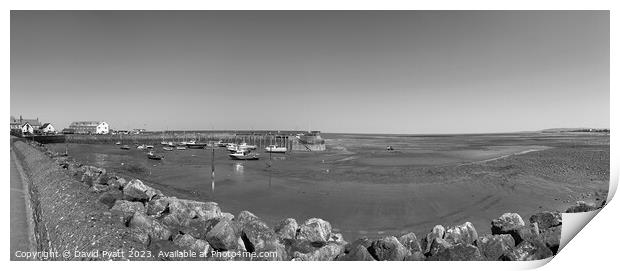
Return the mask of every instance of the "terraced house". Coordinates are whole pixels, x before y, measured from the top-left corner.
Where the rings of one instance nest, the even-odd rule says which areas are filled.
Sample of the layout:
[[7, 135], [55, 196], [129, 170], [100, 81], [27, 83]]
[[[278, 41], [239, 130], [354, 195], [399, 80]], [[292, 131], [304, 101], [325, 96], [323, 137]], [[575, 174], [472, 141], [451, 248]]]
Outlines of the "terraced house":
[[109, 126], [107, 122], [101, 121], [77, 121], [72, 123], [69, 127], [74, 133], [79, 134], [109, 134]]

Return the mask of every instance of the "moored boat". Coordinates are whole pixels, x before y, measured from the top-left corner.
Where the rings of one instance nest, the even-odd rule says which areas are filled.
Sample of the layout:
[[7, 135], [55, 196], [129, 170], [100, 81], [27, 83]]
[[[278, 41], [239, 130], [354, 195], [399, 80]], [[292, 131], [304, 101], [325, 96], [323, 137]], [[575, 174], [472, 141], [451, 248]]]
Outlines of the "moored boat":
[[122, 142], [118, 141], [114, 144], [117, 145], [121, 145], [121, 143]]
[[266, 153], [267, 152], [274, 153], [285, 153], [287, 152], [287, 148], [285, 147], [279, 147], [275, 145], [269, 145], [269, 146], [265, 148]]
[[207, 143], [200, 143], [193, 140], [189, 142], [187, 142], [186, 146], [189, 148], [198, 149], [202, 149], [206, 147], [207, 145]]
[[142, 150], [146, 149], [146, 145], [142, 144], [143, 145], [138, 145], [136, 148], [140, 150]]
[[152, 151], [147, 153], [147, 157], [148, 159], [157, 160], [162, 160], [164, 158], [163, 155], [159, 155], [152, 152]]
[[164, 147], [161, 149], [168, 151], [172, 151], [175, 149], [172, 147], [166, 147], [168, 146]]
[[239, 150], [239, 151], [229, 154], [229, 157], [234, 160], [257, 160], [259, 159], [258, 154], [251, 153], [246, 151]]
[[176, 146], [176, 149], [179, 150], [185, 150], [188, 148], [185, 146]]
[[131, 148], [127, 145], [123, 145], [119, 148], [124, 150], [128, 150]]

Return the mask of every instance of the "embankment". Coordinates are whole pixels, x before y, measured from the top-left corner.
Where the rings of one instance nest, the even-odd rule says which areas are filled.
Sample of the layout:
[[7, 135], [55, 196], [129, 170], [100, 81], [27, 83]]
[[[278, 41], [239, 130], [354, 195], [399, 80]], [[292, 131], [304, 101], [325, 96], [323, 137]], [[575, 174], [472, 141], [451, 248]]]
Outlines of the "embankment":
[[[330, 222], [317, 218], [311, 218], [299, 224], [290, 217], [271, 227], [249, 211], [242, 211], [236, 216], [222, 211], [217, 203], [186, 200], [168, 196], [136, 179], [130, 179], [102, 168], [84, 165], [68, 157], [48, 151], [43, 144], [16, 142], [13, 146], [28, 175], [34, 209], [38, 250], [71, 251], [70, 257], [56, 259], [65, 260], [75, 259], [186, 260], [415, 260], [535, 260], [553, 256], [558, 251], [562, 222], [560, 213], [542, 212], [534, 215], [526, 222], [516, 213], [507, 213], [491, 222], [492, 234], [479, 236], [473, 224], [468, 222], [448, 227], [437, 225], [429, 233], [418, 236], [413, 232], [399, 237], [389, 236], [373, 240], [362, 238], [348, 243], [339, 233], [332, 233]], [[123, 256], [101, 258], [104, 251], [124, 251]], [[581, 204], [575, 211], [586, 211], [597, 207]], [[98, 255], [84, 253], [99, 251]], [[131, 250], [141, 252], [131, 255]]]

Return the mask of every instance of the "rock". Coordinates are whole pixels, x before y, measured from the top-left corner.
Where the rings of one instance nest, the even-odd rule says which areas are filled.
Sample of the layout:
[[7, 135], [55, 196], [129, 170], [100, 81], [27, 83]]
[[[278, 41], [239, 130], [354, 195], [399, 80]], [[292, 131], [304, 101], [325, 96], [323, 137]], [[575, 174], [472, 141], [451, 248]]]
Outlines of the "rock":
[[177, 234], [173, 239], [173, 243], [181, 247], [186, 248], [197, 253], [198, 256], [202, 253], [205, 255], [210, 255], [211, 248], [208, 242], [203, 240], [197, 239], [189, 235]]
[[497, 219], [492, 220], [492, 226], [491, 230], [493, 234], [505, 234], [524, 226], [526, 226], [522, 218], [518, 214], [514, 213], [505, 213]]
[[242, 226], [241, 231], [241, 237], [246, 250], [249, 252], [262, 251], [269, 250], [273, 251], [276, 247], [277, 239], [275, 232], [264, 223], [257, 218], [249, 221]]
[[233, 215], [230, 213], [225, 212], [221, 212], [221, 218], [225, 218], [231, 220], [233, 220], [235, 218], [234, 215]]
[[562, 227], [560, 224], [559, 226], [551, 227], [543, 230], [542, 229], [540, 234], [541, 240], [552, 252], [555, 256], [556, 255], [559, 249], [561, 237], [561, 231]]
[[321, 243], [326, 243], [329, 239], [331, 232], [331, 224], [328, 222], [319, 218], [310, 218], [304, 222], [304, 224], [300, 226], [299, 231], [296, 236], [297, 239], [304, 239], [308, 240], [312, 242]]
[[100, 193], [105, 192], [111, 189], [110, 188], [110, 187], [106, 185], [94, 183], [89, 189], [90, 192], [96, 193]]
[[404, 261], [425, 261], [426, 259], [425, 255], [420, 251], [415, 251], [417, 252], [414, 252], [405, 256]]
[[297, 252], [293, 255], [294, 260], [311, 261], [326, 261], [333, 260], [344, 251], [344, 246], [334, 243], [329, 243], [314, 251], [304, 254]]
[[417, 252], [422, 252], [422, 249], [420, 244], [415, 234], [413, 233], [409, 233], [407, 234], [402, 236], [398, 238], [399, 242], [410, 252], [412, 253]]
[[301, 239], [284, 239], [282, 243], [285, 246], [286, 254], [291, 256], [298, 252], [302, 254], [306, 254], [316, 250], [321, 247], [320, 246], [311, 242], [307, 240]]
[[206, 235], [205, 238], [214, 249], [221, 250], [233, 250], [237, 248], [237, 242], [238, 236], [236, 236], [232, 221], [225, 219], [221, 219], [214, 226]]
[[455, 226], [448, 228], [445, 232], [444, 239], [449, 242], [454, 244], [461, 243], [470, 245], [474, 245], [477, 239], [478, 239], [478, 235], [476, 230], [471, 222], [465, 222], [464, 224]]
[[540, 230], [547, 229], [553, 227], [562, 225], [562, 216], [560, 213], [556, 212], [543, 212], [532, 215], [529, 219], [530, 223], [537, 223]]
[[260, 219], [252, 213], [248, 211], [244, 210], [245, 211], [241, 211], [237, 216], [235, 220], [236, 221], [238, 225], [243, 225], [249, 222], [250, 221]]
[[108, 185], [112, 187], [115, 187], [119, 189], [123, 189], [124, 187], [128, 182], [128, 181], [123, 178], [114, 178], [108, 180]]
[[488, 260], [495, 261], [499, 260], [505, 254], [511, 251], [515, 246], [514, 240], [511, 235], [507, 234], [503, 234], [499, 235], [486, 235], [479, 238], [477, 242], [477, 245], [483, 257], [484, 257]]
[[436, 254], [441, 251], [446, 249], [452, 246], [452, 244], [448, 242], [441, 238], [436, 238], [430, 241], [429, 250], [425, 255], [427, 256], [431, 256]]
[[153, 216], [159, 216], [165, 211], [166, 211], [170, 202], [170, 198], [168, 197], [163, 197], [155, 199], [154, 199], [148, 202], [147, 205], [147, 214]]
[[337, 257], [338, 262], [339, 261], [375, 261], [374, 257], [368, 252], [367, 248], [359, 244], [354, 247], [350, 248], [347, 253], [342, 254]]
[[443, 237], [445, 233], [445, 228], [441, 225], [436, 225], [429, 234], [426, 235], [426, 238], [423, 239], [422, 247], [424, 250], [424, 254], [428, 254], [430, 251], [433, 240], [437, 238], [443, 239]]
[[138, 229], [132, 228], [131, 228], [126, 232], [124, 233], [122, 238], [125, 240], [132, 241], [145, 246], [148, 246], [150, 242], [150, 238], [147, 232], [142, 231]]
[[106, 192], [105, 192], [99, 196], [98, 200], [101, 204], [102, 203], [109, 207], [107, 208], [112, 208], [115, 204], [116, 201], [122, 199], [123, 195], [121, 191], [119, 190], [111, 190]]
[[348, 244], [347, 243], [344, 239], [344, 238], [341, 233], [332, 233], [329, 238], [328, 242], [336, 243], [344, 245]]
[[215, 218], [221, 218], [221, 211], [217, 203], [213, 202], [203, 202], [188, 200], [182, 200], [187, 204], [188, 208], [196, 213], [196, 218], [204, 220], [209, 220]]
[[133, 179], [124, 186], [123, 191], [126, 200], [135, 201], [149, 201], [158, 194], [160, 195], [162, 193], [146, 185], [141, 181], [137, 179]]
[[554, 256], [553, 255], [552, 251], [545, 245], [541, 242], [522, 241], [521, 243], [508, 253], [502, 256], [502, 260], [519, 261], [539, 260]]
[[400, 243], [396, 237], [390, 236], [372, 242], [371, 246], [368, 249], [369, 253], [377, 260], [382, 261], [401, 261], [408, 254], [408, 250]]
[[278, 223], [275, 227], [274, 229], [276, 234], [278, 238], [283, 239], [295, 239], [298, 227], [298, 225], [295, 219], [291, 218], [286, 218]]
[[578, 201], [575, 206], [572, 206], [568, 208], [565, 212], [567, 213], [571, 213], [586, 212], [593, 211], [597, 209], [597, 207], [595, 204], [591, 203], [587, 203], [583, 201]]
[[438, 251], [428, 258], [426, 260], [435, 261], [479, 261], [483, 259], [479, 250], [476, 246], [462, 243], [457, 243], [457, 244], [447, 247]]
[[[219, 219], [214, 219], [205, 221], [200, 219], [190, 219], [186, 226], [176, 228], [180, 232], [186, 235], [189, 235], [197, 239], [205, 239], [207, 234], [219, 221]], [[167, 225], [165, 218], [161, 220], [164, 225]]]
[[124, 224], [125, 223], [129, 221], [129, 220], [136, 212], [141, 213], [146, 213], [146, 210], [144, 206], [141, 202], [132, 202], [125, 200], [117, 200], [111, 209], [112, 214], [117, 214], [122, 216]]
[[108, 178], [107, 177], [107, 172], [105, 168], [98, 168], [99, 171], [98, 175], [94, 181], [94, 183], [99, 184], [107, 185]]
[[149, 236], [151, 240], [169, 240], [172, 234], [170, 230], [169, 230], [159, 222], [147, 216], [143, 213], [137, 212], [133, 214], [133, 215], [129, 222], [129, 227], [134, 228], [146, 232]]

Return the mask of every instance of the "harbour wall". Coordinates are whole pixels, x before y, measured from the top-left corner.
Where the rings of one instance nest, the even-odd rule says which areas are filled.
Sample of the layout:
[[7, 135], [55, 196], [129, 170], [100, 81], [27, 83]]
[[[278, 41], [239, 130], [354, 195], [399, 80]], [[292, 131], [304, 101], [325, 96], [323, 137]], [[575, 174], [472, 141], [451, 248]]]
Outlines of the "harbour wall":
[[195, 140], [198, 142], [216, 142], [220, 141], [228, 143], [234, 143], [238, 144], [244, 142], [251, 145], [256, 145], [260, 151], [269, 145], [286, 146], [288, 150], [301, 152], [312, 151], [325, 151], [326, 147], [325, 143], [317, 144], [309, 144], [300, 142], [297, 137], [291, 134], [265, 133], [249, 133], [215, 132], [149, 132], [147, 133], [123, 135], [118, 134], [114, 135], [110, 134], [102, 135], [67, 134], [65, 137], [67, 143], [91, 144], [113, 144], [117, 142], [124, 144], [145, 144], [158, 145], [163, 141], [170, 141], [177, 142]]
[[[562, 221], [559, 212], [541, 212], [524, 221], [517, 213], [507, 213], [490, 222], [492, 234], [479, 236], [473, 224], [468, 222], [459, 225], [447, 226], [437, 225], [427, 233], [409, 233], [399, 237], [391, 236], [375, 239], [362, 238], [349, 242], [333, 230], [329, 222], [319, 218], [310, 218], [300, 223], [289, 217], [274, 225], [268, 225], [247, 210], [235, 215], [225, 212], [217, 203], [193, 201], [168, 196], [142, 181], [92, 166], [84, 165], [70, 157], [49, 151], [42, 143], [16, 141], [11, 144], [28, 178], [35, 222], [37, 249], [41, 251], [71, 251], [70, 255], [53, 260], [187, 260], [187, 256], [171, 253], [175, 251], [192, 251], [206, 257], [190, 258], [201, 260], [434, 260], [535, 260], [551, 257], [558, 252]], [[76, 252], [103, 251], [133, 251], [149, 251], [150, 257], [128, 257], [128, 255], [105, 258]], [[580, 204], [571, 211], [587, 211], [600, 207]]]

